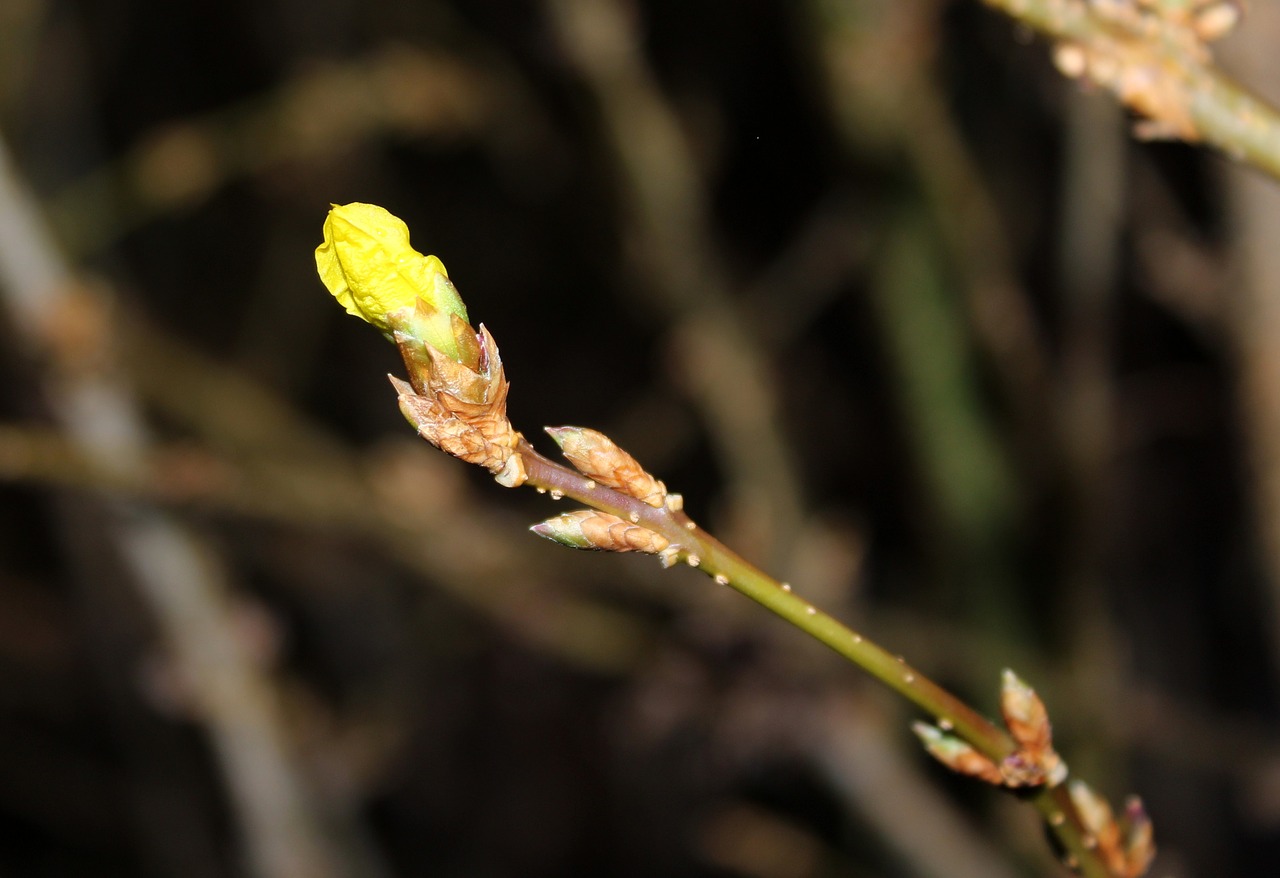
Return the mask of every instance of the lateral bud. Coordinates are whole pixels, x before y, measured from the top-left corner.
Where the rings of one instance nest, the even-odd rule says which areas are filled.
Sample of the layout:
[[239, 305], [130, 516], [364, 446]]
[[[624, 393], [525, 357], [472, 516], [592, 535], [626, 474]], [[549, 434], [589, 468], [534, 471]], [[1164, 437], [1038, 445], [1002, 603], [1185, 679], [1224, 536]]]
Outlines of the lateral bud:
[[1122, 844], [1121, 832], [1111, 807], [1104, 797], [1100, 796], [1082, 781], [1075, 780], [1068, 786], [1070, 797], [1088, 834], [1085, 839], [1086, 844], [1095, 849], [1106, 864], [1110, 874], [1127, 878], [1135, 874], [1130, 871], [1127, 853]]
[[1210, 0], [1203, 2], [1193, 14], [1191, 21], [1192, 31], [1202, 40], [1209, 42], [1218, 40], [1229, 34], [1239, 22], [1242, 16], [1242, 8], [1238, 0], [1222, 0], [1218, 2]]
[[598, 483], [626, 494], [656, 508], [662, 508], [667, 493], [665, 485], [644, 470], [634, 458], [602, 433], [586, 428], [564, 426], [544, 428], [560, 447], [564, 455], [575, 468]]
[[1018, 747], [1018, 751], [1004, 760], [1001, 767], [1007, 785], [1016, 787], [1033, 786], [1045, 783], [1055, 787], [1067, 777], [1067, 767], [1052, 746], [1052, 731], [1045, 705], [1033, 689], [1018, 677], [1012, 670], [1006, 669], [1002, 674], [1001, 709], [1006, 726]]
[[916, 721], [911, 727], [923, 744], [927, 752], [944, 765], [957, 773], [977, 778], [997, 786], [1004, 785], [1005, 781], [1000, 769], [992, 760], [980, 753], [969, 744], [961, 739], [949, 734], [930, 724]]
[[531, 527], [532, 531], [538, 535], [572, 548], [616, 552], [638, 552], [650, 554], [660, 554], [670, 545], [668, 540], [656, 532], [609, 514], [588, 509], [584, 509], [555, 516]]
[[1152, 821], [1148, 815], [1140, 798], [1132, 795], [1126, 800], [1125, 815], [1125, 853], [1130, 875], [1139, 876], [1146, 873], [1156, 853]]

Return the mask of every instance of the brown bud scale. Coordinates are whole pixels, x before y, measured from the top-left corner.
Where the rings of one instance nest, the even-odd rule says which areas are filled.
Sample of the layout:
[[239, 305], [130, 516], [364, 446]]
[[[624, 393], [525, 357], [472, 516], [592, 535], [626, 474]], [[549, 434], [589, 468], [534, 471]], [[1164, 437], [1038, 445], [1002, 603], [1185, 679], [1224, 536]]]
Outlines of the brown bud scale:
[[1019, 750], [1002, 762], [1001, 769], [1008, 785], [1017, 787], [1038, 785], [1047, 782], [1053, 787], [1066, 778], [1066, 767], [1052, 746], [1052, 731], [1045, 705], [1033, 689], [1007, 669], [1003, 675], [1001, 695], [1001, 711], [1006, 725]]
[[589, 548], [603, 551], [660, 554], [669, 547], [669, 541], [658, 533], [630, 523], [610, 514], [589, 509], [585, 509], [563, 514], [547, 521], [540, 526], [548, 533], [579, 548]]
[[1123, 847], [1121, 831], [1109, 803], [1081, 781], [1074, 781], [1069, 788], [1069, 793], [1084, 826], [1093, 842], [1092, 846], [1106, 865], [1110, 874], [1124, 878], [1137, 878], [1138, 873], [1132, 872], [1127, 850]]
[[1155, 855], [1154, 834], [1152, 824], [1140, 799], [1134, 795], [1127, 800], [1125, 812], [1126, 834], [1125, 844], [1129, 875], [1140, 876], [1146, 873]]
[[564, 455], [576, 469], [596, 482], [624, 493], [656, 508], [662, 508], [667, 492], [665, 485], [645, 471], [635, 459], [602, 433], [587, 428], [562, 427], [546, 429], [560, 446]]
[[485, 327], [481, 326], [479, 340], [481, 353], [479, 370], [475, 370], [453, 360], [429, 345], [425, 345], [429, 358], [429, 367], [416, 373], [420, 390], [401, 380], [390, 377], [398, 393], [401, 411], [423, 438], [447, 453], [467, 462], [484, 466], [505, 486], [516, 487], [526, 480], [523, 461], [516, 449], [521, 438], [506, 417], [506, 402], [509, 385], [505, 378], [496, 343]]

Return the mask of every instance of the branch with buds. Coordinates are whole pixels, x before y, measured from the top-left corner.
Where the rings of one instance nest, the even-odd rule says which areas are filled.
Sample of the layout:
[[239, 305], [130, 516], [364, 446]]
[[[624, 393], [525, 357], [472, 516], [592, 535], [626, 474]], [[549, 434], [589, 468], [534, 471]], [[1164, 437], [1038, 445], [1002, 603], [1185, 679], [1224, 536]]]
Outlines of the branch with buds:
[[542, 456], [509, 422], [506, 411], [508, 387], [495, 340], [483, 325], [475, 329], [441, 261], [411, 249], [406, 224], [378, 206], [357, 203], [332, 207], [315, 258], [321, 279], [346, 310], [379, 328], [401, 350], [409, 381], [391, 377], [403, 414], [423, 438], [450, 455], [485, 467], [503, 487], [531, 486], [558, 499], [568, 497], [586, 507], [553, 517], [531, 527], [536, 534], [571, 548], [656, 555], [663, 567], [685, 564], [746, 595], [870, 673], [932, 717], [932, 724], [916, 723], [915, 730], [930, 754], [953, 770], [1023, 794], [1037, 807], [1062, 847], [1066, 864], [1089, 878], [1136, 878], [1144, 873], [1154, 853], [1151, 825], [1136, 798], [1118, 821], [1107, 803], [1079, 781], [1068, 782], [1068, 769], [1054, 749], [1047, 711], [1037, 694], [1010, 671], [1004, 674], [1001, 703], [1004, 730], [906, 663], [822, 611], [724, 546], [685, 514], [681, 495], [672, 492], [604, 434], [581, 427], [547, 428], [571, 467]]
[[1244, 0], [982, 0], [1053, 39], [1055, 64], [1064, 75], [1107, 89], [1140, 117], [1134, 131], [1140, 138], [1164, 138], [1206, 143], [1280, 180], [1280, 112], [1258, 96], [1240, 87], [1214, 66], [1210, 44], [1231, 32], [1243, 16]]

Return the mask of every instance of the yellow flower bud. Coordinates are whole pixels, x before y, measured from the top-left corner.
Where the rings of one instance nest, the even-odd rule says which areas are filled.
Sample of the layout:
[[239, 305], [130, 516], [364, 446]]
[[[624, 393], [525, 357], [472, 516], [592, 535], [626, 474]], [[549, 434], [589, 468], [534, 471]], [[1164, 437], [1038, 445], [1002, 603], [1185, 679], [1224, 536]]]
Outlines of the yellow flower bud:
[[359, 203], [332, 206], [324, 225], [324, 242], [315, 250], [317, 269], [324, 284], [346, 310], [388, 333], [413, 319], [412, 333], [456, 360], [460, 355], [452, 317], [456, 315], [464, 325], [469, 322], [465, 308], [441, 261], [434, 256], [424, 256], [410, 246], [408, 229], [404, 222], [378, 205]]

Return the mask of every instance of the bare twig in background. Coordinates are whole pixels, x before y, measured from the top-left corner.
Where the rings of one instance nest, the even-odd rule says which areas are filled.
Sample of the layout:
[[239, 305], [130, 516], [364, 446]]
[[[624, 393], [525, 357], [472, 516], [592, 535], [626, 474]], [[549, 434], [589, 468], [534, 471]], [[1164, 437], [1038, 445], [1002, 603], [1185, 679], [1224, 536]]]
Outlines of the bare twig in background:
[[[863, 811], [870, 823], [899, 854], [910, 860], [916, 873], [927, 878], [1012, 878], [1016, 871], [1002, 863], [1001, 856], [987, 841], [972, 833], [964, 821], [959, 820], [933, 785], [919, 776], [877, 715], [873, 705], [841, 695], [832, 695], [823, 707], [814, 759], [823, 763], [835, 781]], [[930, 839], [928, 846], [917, 843], [921, 837]]]
[[169, 416], [190, 427], [203, 442], [230, 455], [230, 475], [215, 482], [211, 502], [231, 512], [265, 518], [289, 525], [329, 528], [381, 542], [397, 558], [461, 602], [495, 619], [518, 639], [552, 655], [591, 670], [619, 672], [633, 666], [648, 637], [643, 626], [625, 615], [556, 585], [565, 573], [531, 563], [501, 537], [502, 528], [494, 511], [475, 500], [456, 473], [393, 446], [359, 457], [275, 395], [236, 371], [202, 357], [151, 328], [136, 322], [128, 329], [129, 363], [141, 394]]
[[368, 142], [387, 135], [434, 138], [441, 141], [476, 140], [501, 162], [542, 149], [549, 134], [547, 125], [510, 75], [453, 55], [398, 46], [362, 58], [302, 70], [266, 95], [159, 127], [119, 158], [66, 185], [49, 199], [50, 221], [73, 256], [94, 254], [150, 221], [200, 203], [235, 180], [303, 163], [324, 167], [336, 164]]
[[769, 367], [732, 299], [710, 230], [705, 186], [677, 116], [661, 94], [640, 51], [637, 33], [624, 5], [614, 0], [547, 0], [565, 51], [578, 67], [597, 103], [625, 189], [628, 218], [636, 234], [635, 248], [649, 300], [660, 305], [673, 322], [682, 378], [703, 414], [723, 458], [728, 464], [736, 516], [744, 516], [763, 556], [777, 558], [784, 569], [803, 522], [804, 506], [792, 450], [779, 422], [780, 400]]
[[[931, 2], [814, 2], [806, 5], [825, 77], [826, 95], [848, 161], [883, 153], [905, 162], [912, 197], [883, 224], [870, 297], [886, 347], [887, 367], [898, 383], [898, 407], [926, 492], [926, 513], [920, 517], [936, 547], [939, 590], [993, 637], [1008, 641], [1010, 632], [1021, 630], [1006, 548], [1016, 511], [1029, 494], [1018, 481], [1017, 454], [1028, 461], [1022, 468], [1033, 473], [1051, 458], [1048, 367], [1040, 331], [1014, 266], [1013, 245], [945, 101], [938, 55], [942, 6]], [[1002, 434], [996, 407], [1010, 412], [1012, 440]], [[994, 374], [999, 404], [990, 403], [982, 377]]]
[[[1249, 437], [1254, 496], [1258, 505], [1258, 525], [1263, 546], [1263, 562], [1269, 575], [1272, 610], [1271, 626], [1275, 668], [1280, 671], [1280, 296], [1280, 247], [1280, 189], [1272, 182], [1233, 169], [1226, 172], [1232, 209], [1238, 222], [1238, 237], [1233, 246], [1239, 277], [1238, 295], [1227, 308], [1242, 380], [1245, 426]], [[1280, 9], [1274, 4], [1255, 4], [1247, 27], [1236, 42], [1237, 62], [1246, 74], [1273, 93], [1280, 88], [1280, 75], [1276, 71], [1274, 48], [1280, 35]]]
[[809, 11], [827, 77], [828, 98], [850, 156], [861, 151], [900, 150], [907, 158], [938, 227], [950, 262], [963, 280], [963, 305], [976, 341], [997, 368], [997, 376], [1022, 423], [1027, 445], [1035, 445], [1044, 426], [1044, 392], [1048, 375], [1041, 335], [1017, 275], [1010, 237], [945, 101], [939, 74], [934, 70], [941, 8], [930, 0], [847, 2], [840, 0], [810, 0]]
[[[1118, 285], [1125, 206], [1125, 164], [1128, 152], [1120, 113], [1113, 105], [1072, 94], [1066, 114], [1066, 165], [1063, 172], [1062, 225], [1058, 263], [1063, 321], [1063, 349], [1056, 424], [1063, 447], [1068, 522], [1064, 529], [1064, 589], [1075, 624], [1070, 634], [1081, 704], [1100, 717], [1123, 710], [1117, 694], [1124, 659], [1108, 606], [1104, 562], [1112, 503], [1108, 503], [1115, 452], [1115, 396], [1114, 379], [1115, 293]], [[1088, 762], [1095, 773], [1114, 777], [1116, 770]], [[1101, 748], [1083, 758], [1103, 759]]]
[[[103, 497], [116, 542], [140, 592], [153, 613], [218, 752], [253, 873], [264, 878], [339, 875], [341, 862], [299, 772], [271, 681], [235, 634], [229, 587], [216, 555], [193, 534], [162, 512], [143, 503]], [[20, 345], [44, 363], [44, 389], [53, 414], [89, 461], [120, 478], [136, 478], [147, 447], [146, 431], [113, 362], [112, 343], [97, 304], [63, 262], [48, 237], [36, 209], [16, 179], [6, 152], [0, 152], [0, 287]]]

